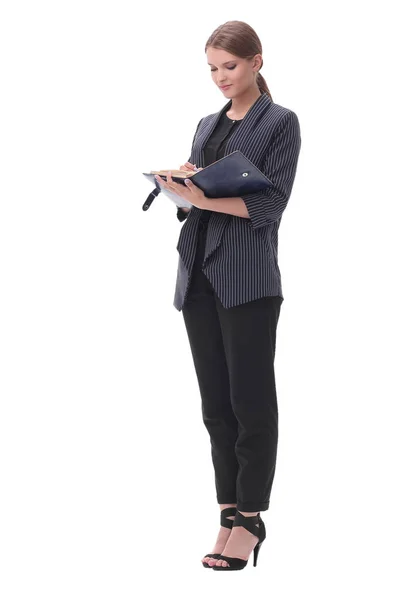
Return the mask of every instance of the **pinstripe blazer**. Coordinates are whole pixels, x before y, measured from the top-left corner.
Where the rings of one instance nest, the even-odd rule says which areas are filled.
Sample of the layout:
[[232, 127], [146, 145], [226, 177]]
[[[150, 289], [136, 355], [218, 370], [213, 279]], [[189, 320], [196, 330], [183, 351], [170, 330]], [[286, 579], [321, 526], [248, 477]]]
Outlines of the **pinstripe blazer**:
[[[275, 184], [261, 192], [241, 196], [248, 210], [249, 219], [218, 212], [211, 213], [208, 225], [204, 258], [202, 270], [210, 282], [224, 307], [228, 308], [266, 296], [279, 296], [283, 298], [280, 272], [278, 264], [278, 231], [282, 215], [292, 191], [301, 143], [299, 120], [294, 112], [273, 102], [266, 93], [262, 93], [248, 111], [239, 126], [230, 137], [225, 150], [226, 155], [238, 149], [250, 160]], [[203, 210], [193, 207], [187, 215], [181, 229], [177, 246], [179, 258], [173, 306], [181, 312], [186, 298], [191, 277], [197, 243], [198, 223]], [[202, 166], [204, 162], [204, 147], [223, 112], [229, 109], [233, 100], [229, 100], [222, 110], [201, 119], [195, 133], [189, 162]]]

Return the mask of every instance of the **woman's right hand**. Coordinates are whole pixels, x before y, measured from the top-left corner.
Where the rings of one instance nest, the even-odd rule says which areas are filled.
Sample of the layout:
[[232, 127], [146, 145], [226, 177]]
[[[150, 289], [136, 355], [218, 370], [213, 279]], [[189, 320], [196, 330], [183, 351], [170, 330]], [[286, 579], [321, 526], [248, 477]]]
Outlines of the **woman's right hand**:
[[203, 169], [201, 168], [196, 168], [196, 165], [193, 164], [187, 161], [185, 164], [180, 166], [180, 170], [193, 171], [199, 171]]

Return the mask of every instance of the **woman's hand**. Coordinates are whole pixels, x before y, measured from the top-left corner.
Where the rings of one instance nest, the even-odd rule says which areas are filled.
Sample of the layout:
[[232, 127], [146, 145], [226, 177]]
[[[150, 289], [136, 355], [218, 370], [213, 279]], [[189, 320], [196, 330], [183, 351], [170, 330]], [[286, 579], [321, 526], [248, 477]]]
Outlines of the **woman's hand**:
[[[188, 179], [185, 180], [185, 185], [172, 181], [171, 171], [168, 171], [166, 183], [159, 175], [154, 175], [161, 187], [174, 193], [190, 203], [197, 208], [204, 209], [208, 206], [208, 199], [202, 190], [196, 186], [193, 182]], [[183, 166], [188, 166], [188, 170], [194, 170], [190, 167], [195, 167], [188, 162]]]
[[203, 169], [201, 168], [197, 168], [196, 165], [191, 163], [187, 161], [185, 164], [180, 166], [180, 170], [193, 171], [199, 171]]

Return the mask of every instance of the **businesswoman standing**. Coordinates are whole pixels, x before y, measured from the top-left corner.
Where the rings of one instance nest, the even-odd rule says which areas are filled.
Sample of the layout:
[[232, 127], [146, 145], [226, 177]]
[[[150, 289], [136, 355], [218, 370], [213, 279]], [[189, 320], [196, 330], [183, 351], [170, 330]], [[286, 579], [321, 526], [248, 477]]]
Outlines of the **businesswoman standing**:
[[202, 559], [203, 566], [225, 571], [243, 569], [254, 549], [254, 566], [267, 531], [259, 513], [268, 509], [275, 470], [278, 438], [278, 413], [274, 366], [277, 325], [283, 296], [278, 261], [278, 228], [293, 187], [301, 142], [298, 118], [293, 111], [273, 102], [265, 81], [259, 72], [263, 64], [261, 43], [255, 31], [246, 22], [230, 21], [215, 29], [206, 44], [205, 50], [213, 81], [229, 100], [222, 110], [201, 119], [195, 132], [190, 159], [180, 168], [202, 168], [236, 150], [240, 150], [272, 181], [273, 186], [261, 192], [230, 198], [207, 199], [202, 191], [190, 181], [185, 186], [174, 182], [169, 174], [166, 182], [157, 176], [158, 184], [191, 202], [193, 209], [177, 209], [178, 220], [184, 221], [177, 246], [179, 257], [174, 305], [183, 315], [201, 395], [203, 421], [209, 433], [221, 527], [213, 551]]

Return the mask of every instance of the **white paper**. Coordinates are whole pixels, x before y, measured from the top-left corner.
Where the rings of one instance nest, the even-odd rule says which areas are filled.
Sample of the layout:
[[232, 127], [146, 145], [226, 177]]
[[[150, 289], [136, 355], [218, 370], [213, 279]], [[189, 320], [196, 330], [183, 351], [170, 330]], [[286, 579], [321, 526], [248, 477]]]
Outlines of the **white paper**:
[[161, 193], [162, 193], [169, 197], [177, 206], [182, 207], [190, 208], [193, 206], [192, 204], [176, 194], [162, 187], [161, 189]]

